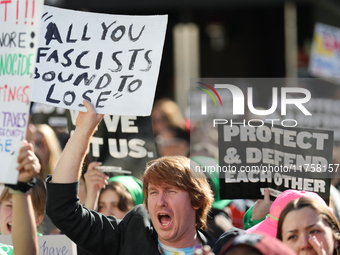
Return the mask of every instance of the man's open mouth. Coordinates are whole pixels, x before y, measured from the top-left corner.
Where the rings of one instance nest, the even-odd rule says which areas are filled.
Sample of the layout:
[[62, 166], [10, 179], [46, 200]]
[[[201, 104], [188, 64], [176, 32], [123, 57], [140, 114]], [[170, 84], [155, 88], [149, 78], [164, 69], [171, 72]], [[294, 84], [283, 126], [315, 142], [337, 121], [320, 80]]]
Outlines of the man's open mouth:
[[158, 219], [160, 223], [163, 227], [167, 227], [171, 222], [172, 221], [171, 217], [167, 214], [163, 213], [159, 213], [161, 214], [158, 214]]

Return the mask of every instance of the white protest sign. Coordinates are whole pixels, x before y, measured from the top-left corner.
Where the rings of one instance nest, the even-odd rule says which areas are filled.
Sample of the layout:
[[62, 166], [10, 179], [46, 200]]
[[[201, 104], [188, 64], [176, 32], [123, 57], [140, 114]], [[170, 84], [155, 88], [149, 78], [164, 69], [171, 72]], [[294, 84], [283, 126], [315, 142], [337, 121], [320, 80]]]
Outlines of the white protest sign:
[[40, 22], [43, 4], [43, 0], [22, 0], [14, 1], [9, 0], [0, 2], [0, 101], [0, 161], [2, 164], [0, 178], [0, 183], [16, 183], [18, 174], [16, 170], [18, 154], [26, 133], [26, 128], [29, 116], [30, 94], [38, 41], [38, 35], [40, 28]]
[[340, 28], [320, 23], [316, 23], [315, 28], [314, 35], [309, 66], [309, 71], [312, 75], [317, 77], [336, 78], [340, 78]]
[[[77, 255], [76, 246], [67, 236], [63, 235], [44, 235], [42, 236], [38, 236], [39, 255], [58, 255], [56, 254], [63, 255]], [[10, 235], [0, 235], [0, 243], [2, 243], [12, 245], [12, 236]]]
[[81, 111], [87, 111], [82, 104], [84, 98], [92, 102], [98, 113], [114, 115], [127, 115], [146, 116], [151, 114], [160, 65], [167, 23], [167, 15], [155, 16], [130, 16], [101, 14], [68, 10], [45, 6], [43, 12], [41, 31], [33, 88], [32, 101], [69, 109]]

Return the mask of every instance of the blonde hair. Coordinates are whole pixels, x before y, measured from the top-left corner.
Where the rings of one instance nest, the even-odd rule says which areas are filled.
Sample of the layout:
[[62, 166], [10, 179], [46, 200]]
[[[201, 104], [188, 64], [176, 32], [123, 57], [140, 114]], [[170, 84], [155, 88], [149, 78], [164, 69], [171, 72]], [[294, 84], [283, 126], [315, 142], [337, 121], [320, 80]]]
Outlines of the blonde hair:
[[9, 188], [7, 187], [5, 187], [2, 192], [0, 196], [0, 205], [5, 201], [7, 201], [11, 199], [12, 198], [12, 194], [9, 193]]
[[184, 129], [185, 127], [185, 120], [181, 111], [177, 103], [172, 100], [168, 98], [164, 98], [155, 102], [153, 108], [156, 109], [158, 108], [160, 111], [164, 113], [164, 117], [165, 117], [167, 121], [169, 121], [170, 126], [178, 127]]
[[196, 212], [196, 229], [202, 228], [206, 230], [207, 224], [207, 216], [211, 208], [214, 199], [212, 191], [208, 182], [204, 174], [195, 171], [188, 158], [183, 156], [167, 156], [149, 162], [144, 173], [143, 182], [143, 191], [145, 198], [144, 202], [147, 208], [148, 192], [149, 183], [158, 184], [166, 184], [175, 186], [181, 188], [189, 193], [190, 200], [193, 207], [200, 207]]
[[[47, 194], [46, 189], [45, 182], [43, 181], [39, 178], [37, 178], [37, 180], [36, 184], [32, 187], [31, 192], [31, 197], [34, 210], [39, 215], [44, 215], [46, 202]], [[0, 204], [11, 199], [12, 198], [12, 194], [10, 194], [9, 189], [8, 187], [5, 187], [0, 196]]]
[[[54, 131], [49, 125], [45, 124], [37, 124], [36, 127], [36, 132], [39, 132], [44, 136], [46, 144], [50, 153], [50, 154], [46, 169], [42, 169], [41, 177], [44, 179], [48, 176], [47, 175], [53, 174], [55, 168], [60, 158], [62, 150], [58, 139]], [[36, 152], [37, 156], [39, 157], [39, 151]]]

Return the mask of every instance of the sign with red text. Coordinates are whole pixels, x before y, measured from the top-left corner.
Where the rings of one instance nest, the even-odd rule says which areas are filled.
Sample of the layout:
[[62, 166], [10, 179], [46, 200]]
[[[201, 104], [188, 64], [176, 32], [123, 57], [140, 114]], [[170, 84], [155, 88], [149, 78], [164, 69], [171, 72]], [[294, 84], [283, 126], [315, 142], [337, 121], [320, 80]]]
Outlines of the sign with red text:
[[40, 29], [40, 22], [43, 5], [43, 0], [8, 0], [4, 1], [0, 1], [0, 96], [0, 161], [2, 164], [0, 178], [0, 183], [16, 183], [18, 174], [16, 169], [19, 151], [25, 137], [29, 113], [31, 87], [38, 44], [38, 36]]
[[315, 26], [314, 36], [313, 41], [309, 66], [309, 71], [312, 75], [317, 77], [336, 78], [340, 78], [340, 28], [328, 25], [321, 23], [317, 23]]
[[167, 15], [153, 16], [133, 16], [101, 14], [68, 10], [45, 6], [43, 11], [41, 31], [34, 80], [32, 101], [38, 102], [58, 107], [82, 111], [87, 111], [82, 103], [84, 99], [91, 101], [95, 107], [98, 113], [114, 115], [125, 115], [146, 116], [151, 114], [154, 96], [158, 77], [167, 22]]

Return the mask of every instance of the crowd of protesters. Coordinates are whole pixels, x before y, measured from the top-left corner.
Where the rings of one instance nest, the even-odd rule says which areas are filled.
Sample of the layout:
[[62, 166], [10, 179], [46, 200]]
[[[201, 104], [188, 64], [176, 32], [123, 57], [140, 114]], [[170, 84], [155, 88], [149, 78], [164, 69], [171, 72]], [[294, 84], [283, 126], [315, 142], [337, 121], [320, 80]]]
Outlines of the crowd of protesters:
[[0, 254], [38, 254], [37, 236], [44, 234], [63, 234], [70, 238], [77, 246], [78, 254], [204, 254], [307, 254], [330, 255], [339, 254], [340, 228], [339, 223], [338, 196], [340, 197], [338, 189], [333, 184], [329, 206], [318, 194], [308, 191], [286, 190], [272, 202], [267, 189], [264, 194], [264, 198], [256, 201], [244, 199], [231, 200], [221, 199], [219, 192], [219, 176], [193, 171], [194, 167], [219, 163], [213, 155], [190, 155], [190, 123], [182, 114], [175, 102], [169, 99], [163, 99], [155, 102], [152, 117], [156, 146], [159, 157], [149, 162], [141, 178], [130, 176], [115, 176], [111, 178], [96, 168], [102, 164], [95, 161], [86, 163], [86, 153], [92, 136], [103, 115], [97, 114], [91, 102], [83, 101], [87, 111], [79, 114], [75, 130], [65, 146], [58, 139], [52, 128], [47, 125], [39, 125], [29, 124], [27, 135], [28, 142], [24, 142], [18, 159], [19, 183], [3, 188], [0, 198], [0, 234], [13, 236], [13, 246], [0, 245]]

